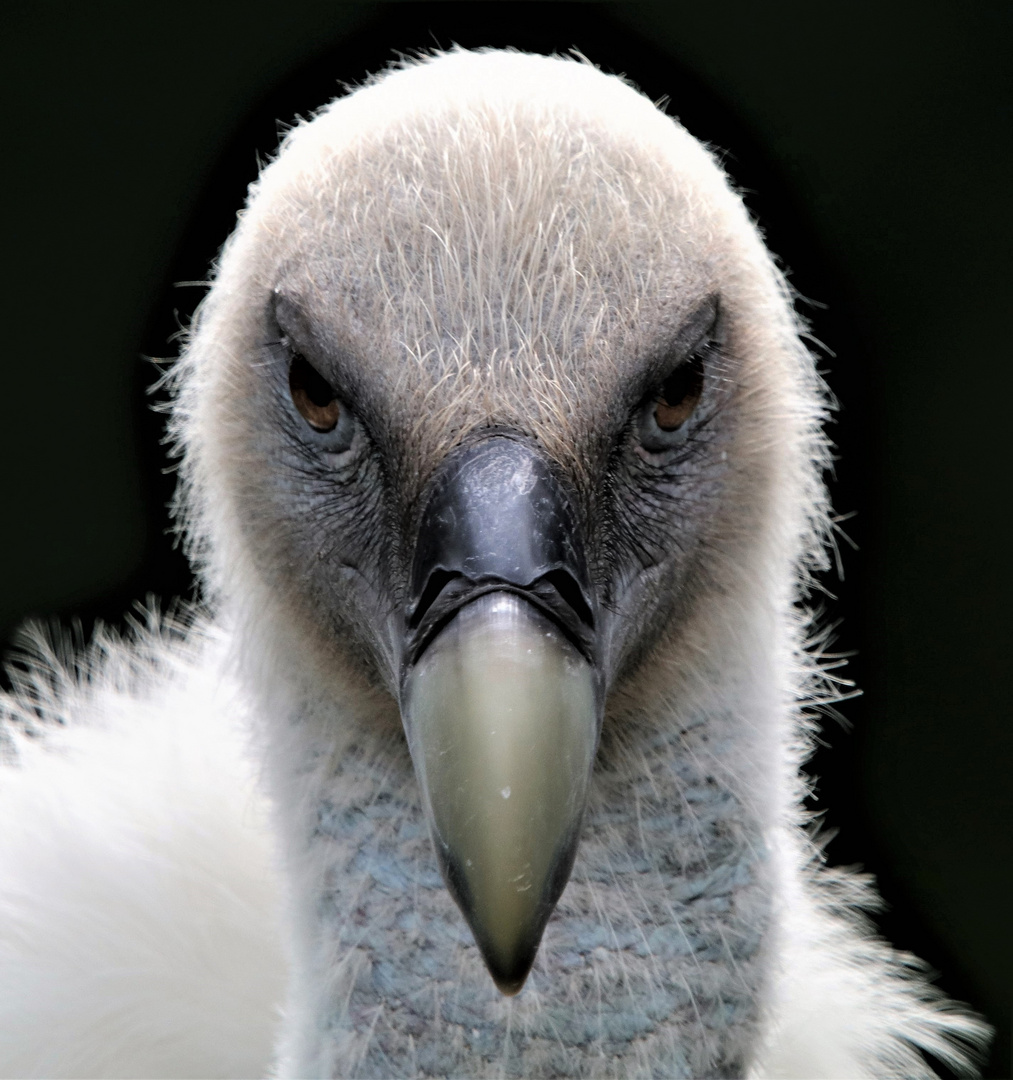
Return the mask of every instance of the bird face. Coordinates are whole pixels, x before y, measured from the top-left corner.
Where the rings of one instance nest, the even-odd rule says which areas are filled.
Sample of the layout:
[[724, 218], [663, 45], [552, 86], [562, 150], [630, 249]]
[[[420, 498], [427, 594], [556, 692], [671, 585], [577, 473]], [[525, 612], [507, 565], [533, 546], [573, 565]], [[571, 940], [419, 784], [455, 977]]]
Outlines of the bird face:
[[216, 541], [217, 579], [228, 597], [255, 586], [272, 596], [305, 648], [389, 695], [398, 704], [441, 868], [502, 991], [519, 990], [572, 865], [603, 719], [652, 654], [666, 656], [669, 694], [706, 648], [711, 616], [768, 538], [772, 481], [794, 432], [790, 315], [781, 338], [761, 339], [778, 320], [754, 318], [758, 307], [784, 311], [775, 276], [737, 201], [700, 146], [627, 87], [579, 64], [528, 57], [537, 90], [525, 94], [486, 63], [479, 83], [464, 54], [390, 76], [295, 132], [277, 163], [268, 169], [230, 248], [192, 351], [201, 376], [191, 381], [193, 485], [203, 498], [205, 529], [233, 539]]

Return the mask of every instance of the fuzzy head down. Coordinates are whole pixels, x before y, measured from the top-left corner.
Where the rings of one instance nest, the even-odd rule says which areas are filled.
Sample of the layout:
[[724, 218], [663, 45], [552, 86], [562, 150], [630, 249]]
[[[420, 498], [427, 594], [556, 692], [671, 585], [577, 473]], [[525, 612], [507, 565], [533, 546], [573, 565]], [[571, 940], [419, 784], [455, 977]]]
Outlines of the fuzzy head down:
[[[506, 52], [452, 52], [389, 72], [293, 130], [254, 188], [183, 359], [175, 429], [185, 453], [180, 517], [211, 597], [238, 607], [257, 597], [332, 661], [336, 639], [374, 683], [392, 685], [388, 642], [377, 636], [371, 609], [402, 603], [412, 536], [428, 480], [453, 448], [492, 429], [505, 429], [537, 442], [577, 497], [603, 604], [628, 606], [633, 595], [650, 634], [616, 634], [613, 680], [663, 632], [678, 632], [674, 608], [752, 588], [782, 612], [809, 566], [822, 563], [827, 508], [820, 476], [828, 451], [820, 427], [826, 405], [821, 382], [799, 336], [787, 289], [739, 199], [706, 149], [631, 87], [581, 62]], [[673, 364], [695, 313], [709, 303], [717, 306], [716, 342], [708, 367], [708, 413], [679, 452], [664, 461], [638, 447], [636, 412]], [[293, 350], [305, 355], [355, 415], [351, 449], [336, 455], [294, 415], [285, 378]], [[330, 583], [343, 574], [356, 580], [340, 597]]]

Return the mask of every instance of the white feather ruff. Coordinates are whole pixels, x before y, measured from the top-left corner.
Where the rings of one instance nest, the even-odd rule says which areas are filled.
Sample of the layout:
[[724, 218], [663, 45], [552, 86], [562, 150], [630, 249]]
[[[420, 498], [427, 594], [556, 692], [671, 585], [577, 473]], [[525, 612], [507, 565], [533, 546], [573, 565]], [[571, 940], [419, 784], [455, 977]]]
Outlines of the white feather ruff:
[[279, 923], [279, 896], [261, 796], [245, 749], [242, 707], [223, 668], [221, 634], [201, 626], [162, 625], [154, 614], [129, 643], [104, 632], [68, 668], [44, 632], [28, 632], [18, 695], [2, 702], [6, 756], [0, 794], [0, 1074], [6, 1077], [237, 1077], [263, 1075], [271, 1060], [285, 978]]

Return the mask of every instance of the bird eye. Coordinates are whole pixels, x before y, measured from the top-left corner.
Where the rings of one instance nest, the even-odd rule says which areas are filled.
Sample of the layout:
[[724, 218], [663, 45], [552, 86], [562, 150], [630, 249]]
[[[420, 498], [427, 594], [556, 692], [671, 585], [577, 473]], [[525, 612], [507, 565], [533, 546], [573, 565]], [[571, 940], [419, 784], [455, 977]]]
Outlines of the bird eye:
[[665, 432], [673, 432], [681, 428], [694, 412], [702, 394], [703, 384], [703, 376], [702, 363], [699, 357], [694, 357], [689, 362], [682, 365], [672, 373], [663, 385], [655, 402], [654, 417], [659, 428]]
[[289, 373], [289, 382], [292, 399], [298, 411], [314, 430], [321, 433], [331, 432], [336, 428], [341, 416], [341, 406], [332, 388], [322, 376], [300, 355], [296, 354], [292, 360]]
[[353, 414], [326, 379], [301, 354], [292, 352], [289, 369], [289, 387], [292, 401], [297, 411], [316, 435], [314, 441], [320, 450], [332, 453], [340, 453], [350, 448], [356, 428], [356, 422]]
[[677, 446], [685, 439], [687, 424], [698, 407], [704, 388], [704, 369], [703, 350], [698, 350], [672, 372], [658, 390], [647, 399], [641, 415], [640, 432], [642, 445], [649, 451], [658, 452]]

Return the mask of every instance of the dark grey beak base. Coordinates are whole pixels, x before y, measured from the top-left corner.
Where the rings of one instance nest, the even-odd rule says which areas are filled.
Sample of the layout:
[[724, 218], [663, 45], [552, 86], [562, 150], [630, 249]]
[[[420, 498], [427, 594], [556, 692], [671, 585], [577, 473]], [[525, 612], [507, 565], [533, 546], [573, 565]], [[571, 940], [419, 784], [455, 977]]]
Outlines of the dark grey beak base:
[[406, 659], [414, 661], [437, 630], [467, 602], [490, 590], [516, 591], [558, 623], [582, 653], [594, 663], [595, 621], [593, 597], [577, 518], [572, 501], [539, 451], [523, 440], [496, 434], [456, 452], [444, 465], [432, 487], [420, 525], [411, 578]]
[[401, 685], [402, 716], [444, 880], [466, 918], [497, 986], [506, 994], [519, 992], [531, 968], [546, 924], [568, 880], [575, 858], [601, 720], [603, 694], [596, 656], [595, 607], [578, 522], [570, 498], [538, 450], [521, 439], [496, 434], [454, 453], [437, 476], [422, 516], [413, 569]]

